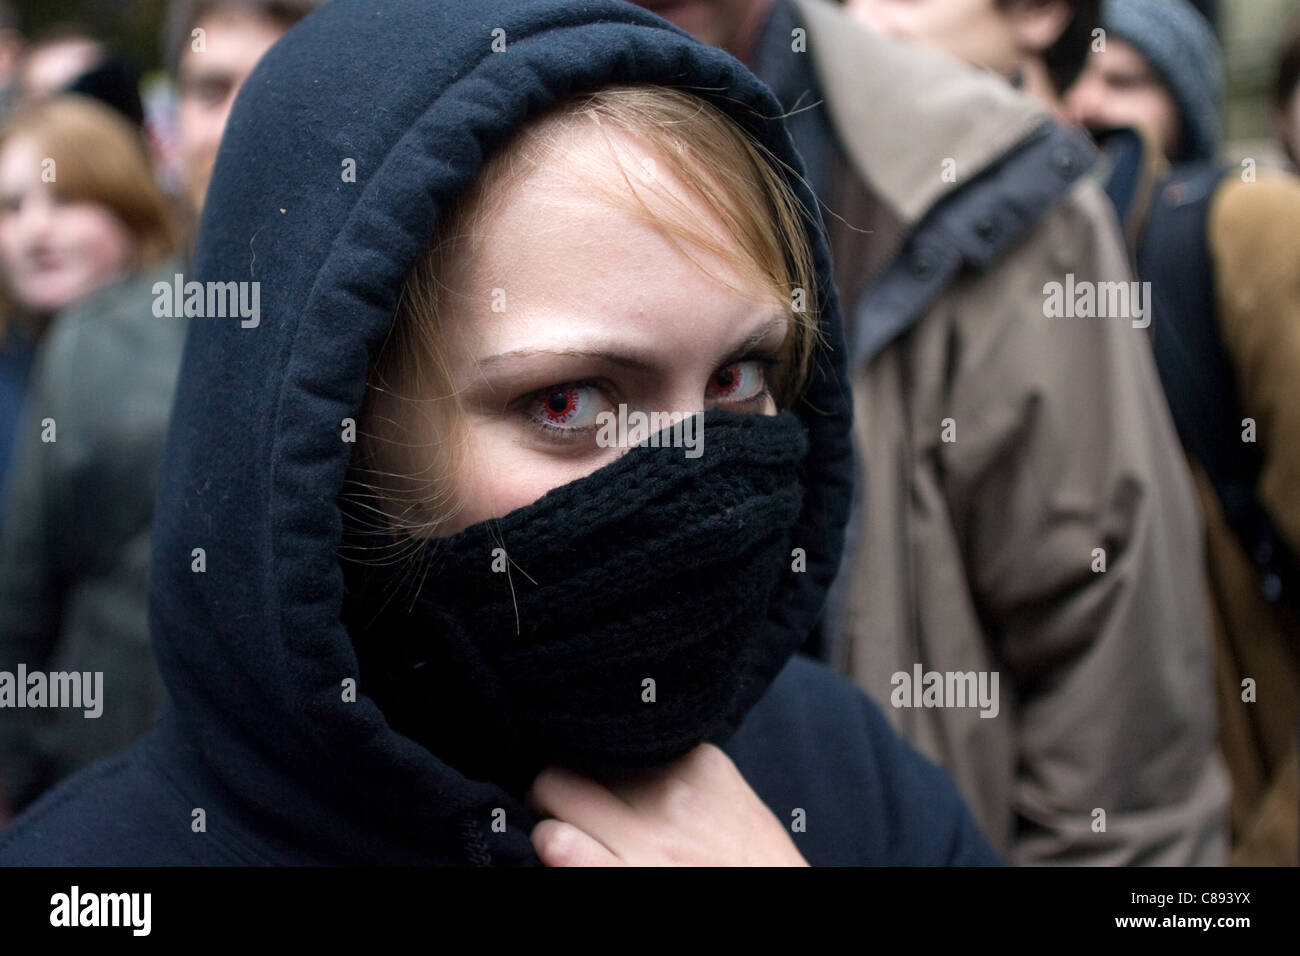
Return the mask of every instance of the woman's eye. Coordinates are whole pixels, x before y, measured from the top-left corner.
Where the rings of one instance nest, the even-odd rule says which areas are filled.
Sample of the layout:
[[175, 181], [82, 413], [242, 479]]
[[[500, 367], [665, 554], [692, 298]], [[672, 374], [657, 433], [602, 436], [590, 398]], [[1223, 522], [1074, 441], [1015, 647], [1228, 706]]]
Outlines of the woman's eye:
[[579, 431], [594, 427], [598, 415], [610, 407], [598, 387], [581, 384], [569, 384], [539, 391], [529, 400], [526, 414], [540, 427], [565, 431]]
[[767, 386], [764, 362], [753, 360], [733, 363], [715, 372], [708, 386], [707, 397], [712, 400], [730, 403], [743, 403], [757, 398], [766, 392]]
[[207, 106], [217, 106], [227, 99], [232, 89], [232, 84], [221, 78], [200, 78], [191, 80], [184, 91], [184, 95], [188, 96]]

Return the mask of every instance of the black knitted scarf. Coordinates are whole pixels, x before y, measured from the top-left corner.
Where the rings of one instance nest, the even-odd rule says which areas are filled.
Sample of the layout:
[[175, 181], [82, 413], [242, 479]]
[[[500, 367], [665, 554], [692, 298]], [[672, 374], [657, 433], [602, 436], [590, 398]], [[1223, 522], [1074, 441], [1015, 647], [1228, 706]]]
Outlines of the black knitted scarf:
[[703, 414], [703, 454], [691, 459], [678, 448], [642, 444], [590, 475], [553, 490], [529, 506], [422, 545], [415, 574], [390, 567], [350, 568], [347, 612], [362, 667], [362, 690], [375, 699], [392, 725], [465, 773], [520, 790], [542, 765], [553, 762], [596, 776], [675, 760], [708, 737], [732, 711], [782, 575], [791, 574], [790, 534], [803, 502], [798, 467], [808, 450], [806, 430], [791, 411], [769, 416], [718, 411]]

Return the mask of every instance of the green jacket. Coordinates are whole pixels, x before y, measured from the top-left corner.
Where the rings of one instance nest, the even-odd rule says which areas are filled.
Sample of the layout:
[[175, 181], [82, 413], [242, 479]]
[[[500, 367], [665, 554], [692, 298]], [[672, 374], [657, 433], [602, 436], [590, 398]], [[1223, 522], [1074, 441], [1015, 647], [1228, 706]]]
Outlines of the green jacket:
[[62, 777], [125, 746], [151, 724], [164, 691], [149, 644], [147, 578], [156, 478], [185, 335], [186, 319], [154, 317], [152, 285], [184, 270], [176, 258], [85, 299], [57, 318], [41, 344], [31, 380], [8, 487], [0, 552], [0, 671], [74, 671], [102, 673], [102, 714], [94, 719], [78, 708], [0, 709], [0, 807], [19, 810]]

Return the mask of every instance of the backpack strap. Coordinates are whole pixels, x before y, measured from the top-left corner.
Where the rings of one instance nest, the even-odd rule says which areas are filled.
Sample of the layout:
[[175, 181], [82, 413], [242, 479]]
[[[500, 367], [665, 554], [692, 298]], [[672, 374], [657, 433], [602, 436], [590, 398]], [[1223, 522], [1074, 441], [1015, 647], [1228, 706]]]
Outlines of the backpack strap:
[[1179, 433], [1190, 454], [1202, 466], [1214, 488], [1226, 520], [1255, 567], [1261, 594], [1269, 604], [1294, 603], [1300, 593], [1300, 577], [1294, 557], [1256, 493], [1263, 462], [1257, 444], [1241, 440], [1244, 415], [1237, 397], [1236, 375], [1218, 330], [1213, 264], [1207, 242], [1208, 209], [1225, 171], [1209, 162], [1176, 168], [1158, 189], [1138, 252], [1138, 271], [1143, 280], [1152, 281], [1153, 347], [1157, 368]]
[[1102, 159], [1095, 168], [1100, 181], [1118, 216], [1125, 235], [1129, 235], [1135, 219], [1139, 213], [1139, 198], [1145, 162], [1144, 144], [1139, 133], [1130, 128], [1120, 127], [1095, 134], [1102, 152]]

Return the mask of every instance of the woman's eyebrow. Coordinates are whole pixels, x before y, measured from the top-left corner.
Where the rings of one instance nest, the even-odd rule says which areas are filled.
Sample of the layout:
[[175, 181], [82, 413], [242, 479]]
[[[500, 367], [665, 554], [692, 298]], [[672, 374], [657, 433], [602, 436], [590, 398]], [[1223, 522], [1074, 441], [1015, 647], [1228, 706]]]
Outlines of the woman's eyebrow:
[[495, 366], [515, 360], [541, 356], [556, 356], [597, 359], [619, 366], [639, 371], [651, 371], [654, 367], [654, 362], [633, 352], [627, 351], [617, 351], [598, 347], [586, 348], [551, 348], [542, 347], [517, 349], [497, 354], [481, 360], [477, 363], [480, 370], [485, 370]]
[[788, 328], [789, 322], [786, 316], [782, 313], [774, 313], [768, 317], [764, 323], [729, 353], [731, 357], [726, 361], [729, 363], [741, 358], [778, 330]]
[[[476, 362], [480, 371], [485, 371], [495, 366], [515, 360], [539, 356], [555, 356], [596, 359], [621, 367], [644, 372], [653, 371], [657, 363], [652, 357], [634, 350], [593, 347], [552, 348], [547, 347], [515, 349], [493, 355]], [[783, 313], [774, 313], [763, 324], [729, 352], [725, 365], [743, 356], [776, 331], [788, 325], [788, 320]]]

